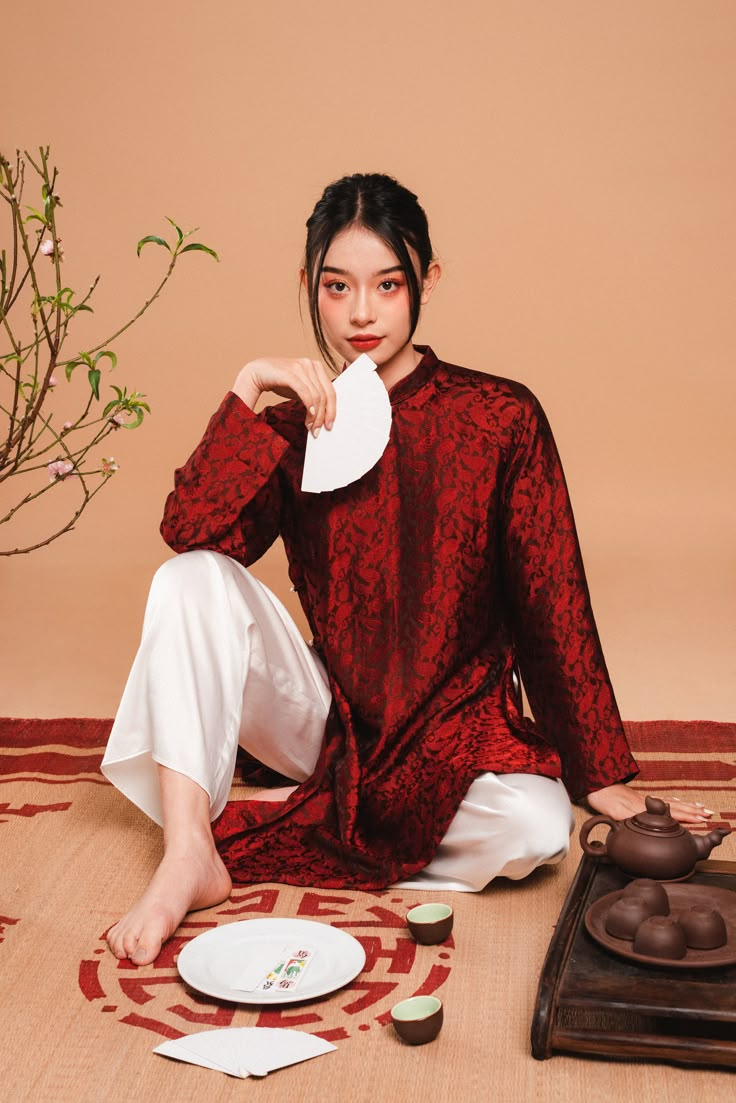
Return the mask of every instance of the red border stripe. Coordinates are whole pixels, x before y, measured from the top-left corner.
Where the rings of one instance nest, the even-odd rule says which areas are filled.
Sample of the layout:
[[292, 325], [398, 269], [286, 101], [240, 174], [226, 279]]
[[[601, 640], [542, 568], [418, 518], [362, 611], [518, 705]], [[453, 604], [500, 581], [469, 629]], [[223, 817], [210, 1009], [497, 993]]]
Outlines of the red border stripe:
[[113, 721], [109, 719], [66, 718], [56, 719], [32, 719], [0, 718], [0, 746], [13, 747], [42, 747], [51, 744], [58, 744], [76, 748], [103, 748], [107, 742]]
[[626, 733], [634, 752], [692, 753], [696, 755], [706, 753], [736, 753], [736, 724], [710, 721], [626, 721], [625, 725]]

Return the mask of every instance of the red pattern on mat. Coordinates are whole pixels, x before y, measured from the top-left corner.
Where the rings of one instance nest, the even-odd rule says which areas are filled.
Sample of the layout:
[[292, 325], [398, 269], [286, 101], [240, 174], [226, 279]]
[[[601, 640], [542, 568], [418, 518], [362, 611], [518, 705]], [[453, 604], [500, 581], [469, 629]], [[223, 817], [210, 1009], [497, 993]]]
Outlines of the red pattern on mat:
[[5, 930], [7, 926], [13, 926], [21, 921], [17, 918], [13, 918], [4, 916], [0, 916], [0, 942], [4, 941]]
[[705, 721], [627, 721], [624, 725], [629, 740], [636, 751], [672, 753], [692, 753], [696, 754], [725, 752], [736, 753], [736, 724], [732, 723]]
[[[109, 784], [98, 772], [113, 720], [78, 718], [46, 719], [0, 718], [0, 784], [31, 781], [53, 785], [83, 782], [94, 784]], [[52, 811], [58, 806], [45, 806]]]
[[17, 755], [8, 755], [0, 758], [0, 775], [41, 775], [66, 776], [70, 773], [79, 774], [96, 773], [99, 769], [102, 754], [73, 755], [49, 751]]
[[104, 748], [113, 723], [113, 719], [70, 718], [48, 719], [0, 718], [0, 747], [23, 747], [32, 748], [55, 744], [76, 748]]
[[[420, 901], [412, 892], [397, 894], [394, 890], [378, 893], [329, 894], [305, 890], [296, 906], [293, 896], [280, 888], [234, 890], [231, 900], [217, 908], [211, 922], [185, 922], [152, 965], [137, 968], [127, 961], [117, 961], [98, 944], [79, 965], [78, 984], [86, 1000], [103, 1012], [114, 1011], [120, 1021], [168, 1038], [180, 1037], [194, 1026], [254, 1025], [276, 1027], [302, 1027], [329, 1040], [345, 1039], [355, 1032], [384, 1026], [390, 1020], [390, 1008], [401, 997], [434, 993], [443, 986], [450, 975], [454, 946], [452, 937], [439, 946], [419, 947], [407, 933], [404, 918], [406, 911]], [[205, 929], [229, 922], [234, 902], [238, 913], [250, 912], [252, 916], [331, 916], [335, 927], [349, 927], [366, 952], [366, 964], [359, 977], [335, 994], [330, 1001], [283, 1007], [245, 1007], [212, 999], [183, 985], [176, 967], [176, 957], [185, 943]], [[381, 907], [370, 904], [372, 894], [381, 900]]]
[[[31, 818], [42, 812], [48, 812], [65, 811], [71, 806], [71, 802], [62, 802], [48, 805], [29, 804], [25, 804], [17, 808], [12, 808], [9, 803], [0, 803], [0, 816], [8, 816], [12, 815], [24, 818]], [[0, 822], [7, 822], [4, 820], [0, 820]]]

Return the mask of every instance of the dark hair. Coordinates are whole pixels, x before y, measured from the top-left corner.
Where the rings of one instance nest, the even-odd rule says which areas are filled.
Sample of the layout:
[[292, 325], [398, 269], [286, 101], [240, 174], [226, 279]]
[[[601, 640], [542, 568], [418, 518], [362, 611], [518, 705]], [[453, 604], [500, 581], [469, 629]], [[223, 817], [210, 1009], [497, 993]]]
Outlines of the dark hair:
[[323, 332], [318, 308], [319, 278], [326, 254], [334, 237], [349, 227], [362, 227], [376, 234], [391, 248], [405, 272], [410, 300], [410, 339], [419, 321], [421, 288], [409, 251], [410, 246], [418, 256], [422, 280], [426, 276], [433, 254], [426, 215], [416, 196], [388, 175], [373, 173], [346, 176], [328, 185], [307, 222], [307, 237], [304, 263], [310, 316], [317, 344], [323, 356], [332, 366], [336, 367]]

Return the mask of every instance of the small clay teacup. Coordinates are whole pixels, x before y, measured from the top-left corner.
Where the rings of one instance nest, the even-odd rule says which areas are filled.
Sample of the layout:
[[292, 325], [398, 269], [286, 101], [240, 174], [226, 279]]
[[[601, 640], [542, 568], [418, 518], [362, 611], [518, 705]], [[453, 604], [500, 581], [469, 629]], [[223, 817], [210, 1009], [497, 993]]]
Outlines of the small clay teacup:
[[644, 920], [637, 929], [633, 943], [633, 951], [644, 956], [675, 960], [685, 957], [687, 950], [687, 941], [685, 932], [680, 924], [670, 916], [654, 915]]
[[727, 929], [722, 914], [705, 903], [693, 906], [679, 915], [678, 919], [685, 932], [688, 946], [692, 948], [707, 950], [715, 949], [725, 945], [728, 939]]
[[407, 914], [406, 918], [408, 927], [413, 937], [419, 944], [432, 945], [444, 942], [450, 935], [453, 925], [453, 910], [449, 905], [437, 903], [427, 903], [412, 908]]
[[421, 1045], [432, 1041], [437, 1037], [443, 1022], [443, 1004], [436, 996], [415, 996], [402, 1001], [392, 1008], [391, 1016], [394, 1027], [402, 1040], [411, 1045]]
[[612, 904], [606, 915], [605, 922], [605, 928], [608, 933], [617, 938], [631, 940], [633, 939], [640, 924], [655, 913], [653, 904], [645, 898], [634, 895], [623, 895]]
[[650, 902], [651, 906], [650, 914], [668, 915], [670, 911], [669, 899], [666, 891], [662, 884], [656, 880], [645, 878], [640, 878], [630, 882], [624, 890], [623, 895], [627, 897], [634, 895]]

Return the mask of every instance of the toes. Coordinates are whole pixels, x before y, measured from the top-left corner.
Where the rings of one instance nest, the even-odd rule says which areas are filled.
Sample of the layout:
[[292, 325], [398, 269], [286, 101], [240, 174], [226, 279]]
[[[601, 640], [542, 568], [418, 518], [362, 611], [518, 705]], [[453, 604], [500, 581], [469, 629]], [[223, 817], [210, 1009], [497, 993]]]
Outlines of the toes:
[[119, 922], [107, 931], [106, 939], [108, 947], [116, 958], [122, 959], [128, 956], [123, 943], [123, 935], [121, 931], [121, 923]]
[[140, 939], [140, 929], [134, 929], [127, 932], [122, 940], [122, 945], [125, 956], [132, 959], [139, 945]]
[[131, 961], [137, 965], [144, 965], [152, 963], [158, 955], [163, 944], [159, 941], [153, 950], [139, 941], [139, 943], [135, 951], [131, 956]]
[[138, 937], [136, 945], [130, 955], [131, 961], [138, 965], [151, 964], [158, 955], [163, 944], [165, 933], [162, 935], [161, 931], [156, 929], [146, 929], [144, 928]]

